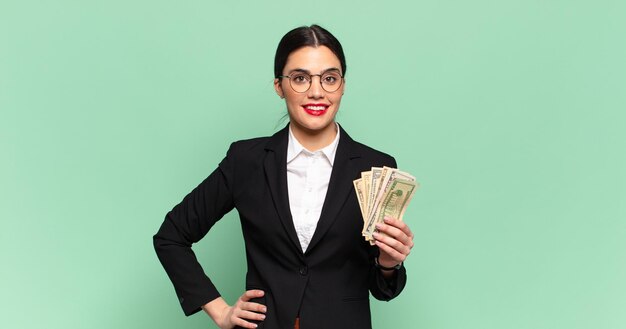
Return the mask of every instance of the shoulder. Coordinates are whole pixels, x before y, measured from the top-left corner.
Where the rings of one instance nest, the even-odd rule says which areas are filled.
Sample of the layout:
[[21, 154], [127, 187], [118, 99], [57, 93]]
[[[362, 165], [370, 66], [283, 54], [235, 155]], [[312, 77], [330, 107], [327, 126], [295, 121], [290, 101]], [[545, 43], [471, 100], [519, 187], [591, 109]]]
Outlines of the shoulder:
[[364, 144], [352, 138], [340, 124], [339, 126], [341, 130], [340, 144], [343, 138], [349, 147], [350, 151], [353, 155], [360, 156], [374, 160], [378, 160], [395, 161], [393, 156]]
[[239, 140], [231, 143], [226, 155], [225, 162], [229, 162], [231, 167], [234, 169], [239, 169], [248, 170], [245, 168], [258, 167], [265, 157], [267, 146], [270, 139], [269, 137], [258, 137], [249, 139]]
[[229, 150], [229, 153], [240, 154], [246, 154], [264, 151], [271, 137], [258, 137], [255, 138], [240, 140], [231, 143]]
[[346, 134], [350, 151], [351, 156], [359, 158], [363, 160], [363, 162], [369, 165], [378, 167], [379, 166], [388, 166], [395, 167], [397, 166], [395, 158], [389, 154], [364, 144], [353, 139]]
[[270, 136], [260, 137], [240, 140], [232, 143], [229, 149], [229, 154], [240, 155], [255, 155], [262, 154], [269, 150], [274, 150], [282, 148], [286, 148], [288, 133], [287, 126]]
[[[263, 160], [265, 157], [267, 144], [269, 140], [269, 137], [257, 137], [259, 138], [254, 138], [236, 141], [231, 143], [224, 159], [219, 163], [219, 167], [226, 177], [228, 177], [233, 185], [236, 177], [245, 177], [255, 172], [262, 167]], [[242, 181], [242, 179], [237, 180]]]
[[389, 166], [387, 167], [397, 168], [397, 163], [394, 157], [384, 152], [380, 151], [361, 143], [356, 142], [357, 147], [360, 148], [360, 152], [363, 158], [368, 165], [368, 167], [370, 163], [372, 167], [378, 167]]
[[393, 159], [393, 156], [379, 150], [373, 148], [362, 143], [355, 141], [354, 142], [355, 148], [364, 156], [375, 158], [385, 159], [388, 160]]

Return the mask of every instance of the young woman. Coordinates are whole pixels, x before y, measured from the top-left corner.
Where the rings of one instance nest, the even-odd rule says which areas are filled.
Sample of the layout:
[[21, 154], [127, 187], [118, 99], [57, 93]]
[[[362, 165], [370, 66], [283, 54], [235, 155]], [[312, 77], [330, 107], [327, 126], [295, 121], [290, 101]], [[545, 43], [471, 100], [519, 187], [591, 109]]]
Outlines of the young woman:
[[[295, 29], [287, 33], [279, 43], [275, 58], [275, 92], [285, 100], [290, 120], [289, 125], [272, 136], [234, 142], [217, 169], [168, 213], [153, 242], [158, 256], [173, 284], [185, 314], [190, 315], [202, 309], [222, 328], [269, 328], [273, 329], [298, 328], [371, 328], [369, 293], [379, 300], [389, 300], [401, 293], [406, 281], [406, 273], [403, 264], [413, 245], [413, 235], [404, 222], [389, 217], [377, 228], [386, 235], [375, 234], [376, 246], [372, 246], [361, 237], [362, 219], [352, 181], [372, 167], [396, 167], [396, 161], [390, 156], [354, 141], [335, 121], [345, 86], [346, 63], [341, 45], [333, 35], [317, 25]], [[233, 306], [226, 303], [199, 264], [191, 248], [192, 243], [199, 241], [218, 220], [234, 208], [239, 212], [245, 244], [247, 260], [246, 290]]]

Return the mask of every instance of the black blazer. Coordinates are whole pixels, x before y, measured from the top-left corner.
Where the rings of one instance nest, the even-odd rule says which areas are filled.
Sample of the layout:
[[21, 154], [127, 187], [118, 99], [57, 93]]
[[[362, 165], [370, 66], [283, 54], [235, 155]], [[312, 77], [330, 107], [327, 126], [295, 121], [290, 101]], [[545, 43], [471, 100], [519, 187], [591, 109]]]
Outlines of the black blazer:
[[326, 197], [317, 227], [306, 252], [302, 252], [290, 212], [287, 187], [286, 159], [288, 140], [288, 127], [271, 136], [234, 142], [216, 170], [169, 212], [153, 240], [157, 254], [174, 286], [184, 313], [190, 315], [200, 310], [201, 306], [221, 295], [204, 273], [191, 248], [192, 243], [198, 242], [223, 215], [236, 208], [240, 217], [245, 243], [247, 262], [246, 289], [260, 289], [265, 291], [265, 297], [255, 300], [267, 306], [266, 319], [259, 324], [259, 328], [276, 329], [292, 328], [296, 317], [300, 316], [300, 325], [302, 329], [371, 328], [368, 290], [378, 300], [389, 300], [401, 293], [406, 281], [406, 273], [403, 266], [390, 281], [384, 279], [381, 272], [374, 267], [373, 260], [379, 248], [370, 246], [361, 235], [363, 222], [352, 181], [373, 166], [397, 166], [392, 157], [352, 140], [342, 128]]

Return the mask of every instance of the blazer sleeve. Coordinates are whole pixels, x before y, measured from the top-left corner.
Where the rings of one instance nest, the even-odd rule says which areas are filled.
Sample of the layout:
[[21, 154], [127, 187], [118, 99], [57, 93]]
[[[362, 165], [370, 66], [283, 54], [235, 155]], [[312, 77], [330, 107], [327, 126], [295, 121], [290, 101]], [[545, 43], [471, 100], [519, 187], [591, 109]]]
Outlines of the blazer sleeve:
[[378, 268], [374, 267], [373, 258], [372, 259], [372, 264], [370, 268], [371, 274], [370, 291], [375, 298], [379, 300], [388, 301], [396, 297], [401, 293], [405, 286], [407, 278], [405, 266], [403, 264], [400, 269], [396, 270], [392, 277], [388, 279], [386, 279]]
[[192, 244], [202, 239], [213, 225], [234, 207], [233, 194], [233, 143], [226, 156], [215, 170], [166, 215], [165, 219], [157, 233], [153, 237], [153, 244], [158, 257], [174, 287], [184, 314], [188, 316], [201, 310], [201, 306], [220, 296], [219, 292], [211, 281], [205, 274], [192, 249]]
[[[379, 247], [370, 247], [370, 286], [369, 288], [372, 295], [379, 300], [388, 301], [398, 296], [402, 291], [406, 285], [407, 277], [406, 270], [403, 264], [400, 269], [396, 270], [392, 277], [388, 279], [384, 277], [380, 269], [376, 268], [375, 265], [374, 258], [379, 256]], [[397, 168], [397, 164], [394, 158], [390, 157], [391, 159], [386, 163], [390, 163], [389, 167]]]

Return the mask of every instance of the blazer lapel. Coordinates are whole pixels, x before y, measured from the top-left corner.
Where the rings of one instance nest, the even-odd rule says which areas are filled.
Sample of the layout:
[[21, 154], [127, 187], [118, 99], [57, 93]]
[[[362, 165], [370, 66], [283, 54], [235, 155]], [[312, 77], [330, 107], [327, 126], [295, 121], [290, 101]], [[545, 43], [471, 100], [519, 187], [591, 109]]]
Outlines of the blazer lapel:
[[344, 205], [353, 187], [352, 181], [359, 175], [359, 171], [352, 160], [361, 156], [355, 151], [354, 142], [346, 132], [340, 127], [341, 132], [329, 183], [320, 218], [313, 236], [306, 251], [307, 253], [311, 251], [332, 225], [337, 218], [340, 211]]
[[288, 192], [286, 164], [288, 137], [288, 126], [271, 136], [265, 148], [267, 152], [264, 162], [264, 167], [267, 183], [269, 187], [273, 201], [281, 222], [289, 238], [300, 255], [303, 255], [302, 250], [295, 228], [290, 210]]

